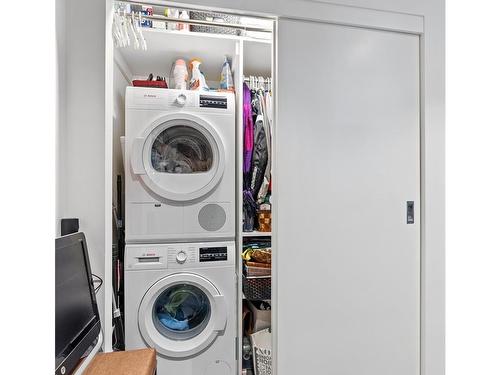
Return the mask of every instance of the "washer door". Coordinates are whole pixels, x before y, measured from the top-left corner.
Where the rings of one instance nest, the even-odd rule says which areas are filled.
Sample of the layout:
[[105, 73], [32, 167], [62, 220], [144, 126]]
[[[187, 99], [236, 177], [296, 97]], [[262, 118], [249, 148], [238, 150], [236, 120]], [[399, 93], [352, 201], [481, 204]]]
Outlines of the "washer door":
[[187, 114], [171, 114], [158, 119], [139, 137], [132, 141], [131, 165], [133, 173], [139, 176], [149, 189], [163, 198], [174, 201], [190, 201], [204, 196], [214, 189], [221, 179], [224, 171], [224, 149], [222, 141], [215, 129], [207, 122], [198, 117]]
[[150, 347], [154, 347], [157, 351], [165, 356], [179, 358], [195, 355], [210, 345], [219, 333], [225, 329], [227, 318], [227, 308], [224, 298], [210, 281], [198, 275], [185, 273], [179, 273], [164, 278], [155, 283], [145, 294], [139, 308], [138, 323], [141, 334]]

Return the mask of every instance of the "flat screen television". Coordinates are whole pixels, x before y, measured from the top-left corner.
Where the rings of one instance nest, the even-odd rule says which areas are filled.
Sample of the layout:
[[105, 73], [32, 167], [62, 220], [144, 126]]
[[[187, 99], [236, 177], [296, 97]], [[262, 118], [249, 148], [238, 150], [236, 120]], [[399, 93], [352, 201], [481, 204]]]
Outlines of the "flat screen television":
[[93, 283], [86, 242], [84, 234], [80, 232], [55, 239], [55, 375], [71, 374], [78, 364], [82, 356], [92, 351], [93, 347], [100, 345], [100, 337], [101, 327]]

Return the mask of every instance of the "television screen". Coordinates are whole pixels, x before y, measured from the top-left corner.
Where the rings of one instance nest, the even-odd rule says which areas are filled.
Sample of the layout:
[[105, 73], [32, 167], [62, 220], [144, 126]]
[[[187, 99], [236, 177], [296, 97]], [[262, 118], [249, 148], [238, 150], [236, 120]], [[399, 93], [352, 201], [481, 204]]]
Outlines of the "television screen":
[[[99, 334], [100, 328], [99, 318], [92, 279], [92, 275], [88, 258], [85, 238], [82, 232], [56, 239], [55, 280], [55, 320], [56, 325], [55, 344], [56, 371], [64, 362], [71, 361], [64, 364], [66, 373], [74, 366], [96, 338], [95, 333]], [[97, 331], [95, 325], [99, 326]]]

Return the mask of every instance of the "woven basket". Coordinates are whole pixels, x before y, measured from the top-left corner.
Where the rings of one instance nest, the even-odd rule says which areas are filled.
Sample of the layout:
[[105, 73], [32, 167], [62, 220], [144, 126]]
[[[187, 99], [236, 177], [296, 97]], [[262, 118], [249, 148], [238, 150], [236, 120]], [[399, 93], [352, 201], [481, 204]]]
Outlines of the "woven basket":
[[[211, 21], [212, 20], [220, 20], [222, 24], [226, 23], [233, 24], [240, 24], [240, 17], [231, 15], [216, 13], [208, 12], [190, 11], [190, 19], [195, 20]], [[225, 27], [197, 25], [191, 25], [190, 30], [194, 32], [201, 32], [208, 33], [223, 34], [240, 35], [241, 30], [233, 28]]]
[[250, 300], [267, 300], [271, 299], [271, 277], [247, 277], [243, 274], [243, 292], [246, 298]]
[[247, 277], [258, 276], [270, 276], [271, 274], [271, 268], [269, 267], [261, 267], [245, 264], [244, 266], [244, 270], [245, 274]]

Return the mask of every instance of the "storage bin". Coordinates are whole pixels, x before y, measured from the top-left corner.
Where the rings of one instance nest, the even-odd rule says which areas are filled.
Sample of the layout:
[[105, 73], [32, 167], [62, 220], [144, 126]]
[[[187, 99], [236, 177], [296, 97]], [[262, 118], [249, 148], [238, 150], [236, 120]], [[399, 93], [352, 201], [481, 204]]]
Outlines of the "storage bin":
[[134, 87], [143, 87], [162, 88], [168, 88], [166, 81], [158, 81], [140, 80], [133, 80], [132, 82]]
[[232, 15], [217, 13], [208, 12], [190, 11], [190, 20], [216, 21], [221, 23], [221, 27], [216, 26], [194, 25], [190, 25], [190, 30], [194, 32], [201, 32], [208, 33], [223, 34], [240, 35], [241, 30], [227, 27], [223, 27], [223, 23], [230, 24], [240, 24], [240, 17]]
[[243, 275], [243, 292], [246, 298], [250, 300], [267, 300], [271, 299], [271, 277], [260, 276], [252, 277]]
[[[271, 276], [271, 265], [267, 266], [266, 264], [264, 267], [260, 264], [252, 262], [247, 261], [244, 265], [244, 271], [245, 275], [249, 277], [256, 276]], [[255, 265], [258, 264], [258, 266]]]
[[271, 331], [266, 329], [255, 333], [251, 335], [251, 340], [253, 348], [253, 352], [254, 370], [255, 375], [272, 375], [272, 336]]
[[249, 301], [248, 304], [253, 315], [253, 322], [252, 326], [253, 332], [257, 332], [267, 328], [271, 328], [271, 310], [260, 310], [261, 301]]

